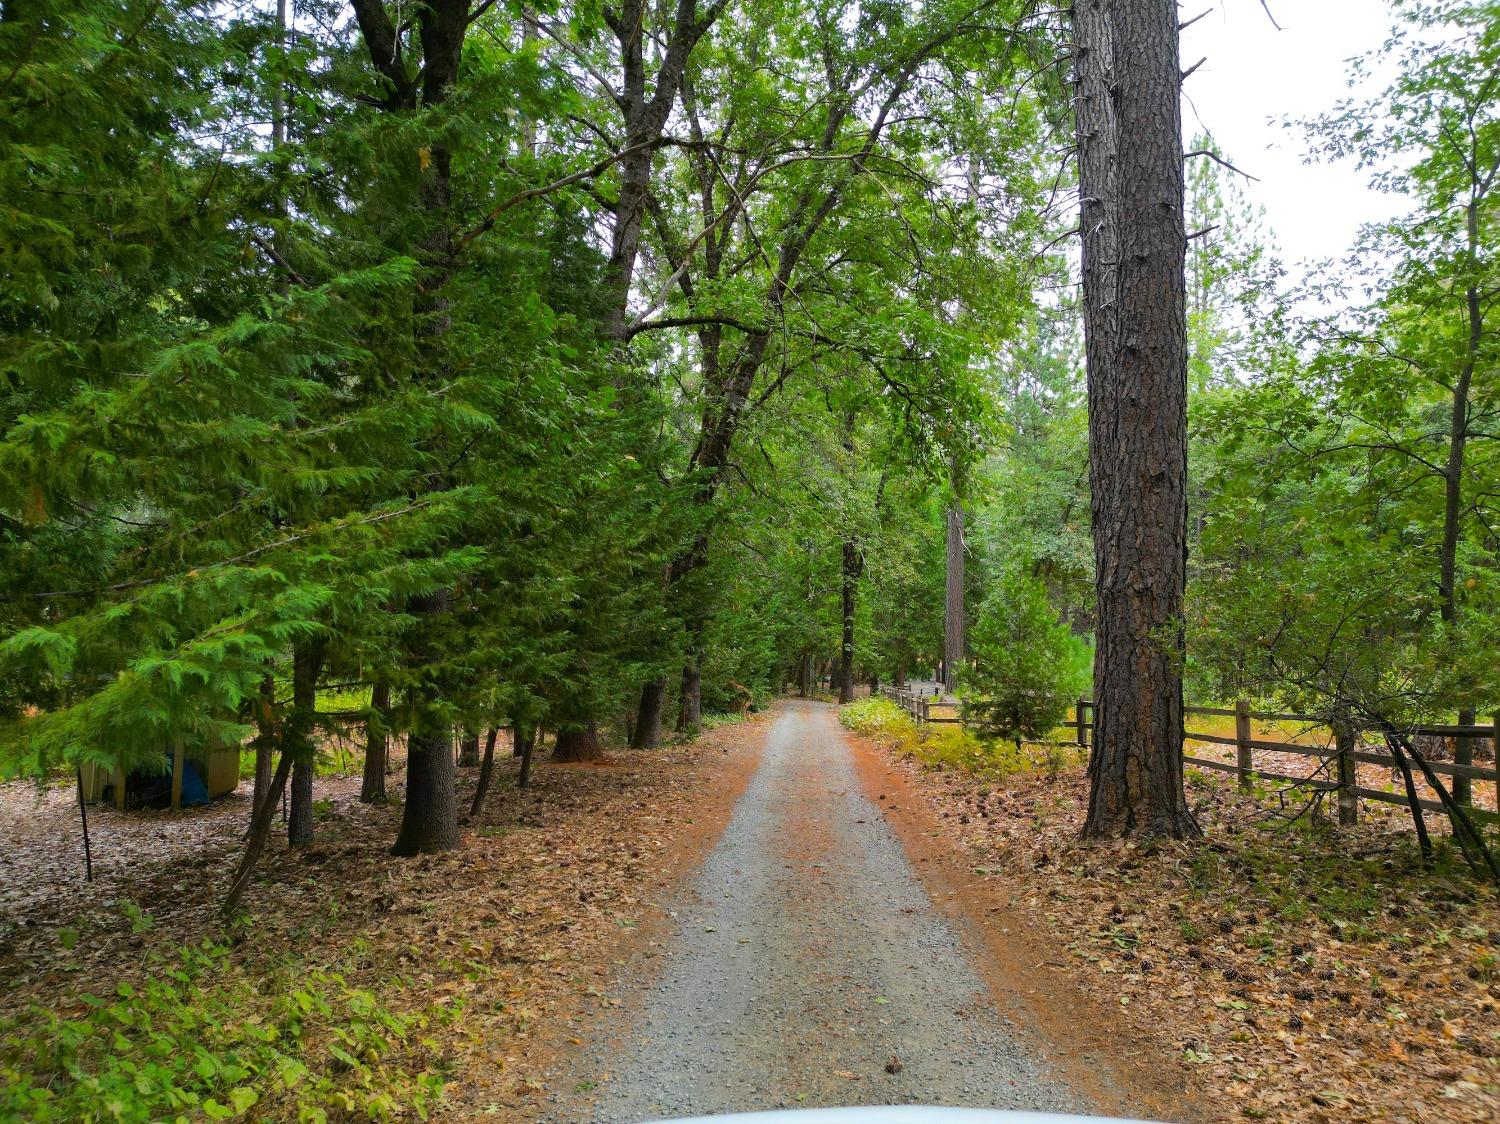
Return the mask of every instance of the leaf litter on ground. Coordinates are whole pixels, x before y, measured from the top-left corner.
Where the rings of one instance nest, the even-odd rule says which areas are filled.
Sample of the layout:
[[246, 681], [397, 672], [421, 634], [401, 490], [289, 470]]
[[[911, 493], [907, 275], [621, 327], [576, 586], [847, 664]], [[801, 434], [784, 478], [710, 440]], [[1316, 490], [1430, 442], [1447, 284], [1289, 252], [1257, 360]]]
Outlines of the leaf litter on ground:
[[1451, 851], [1435, 869], [1422, 869], [1405, 809], [1374, 809], [1354, 828], [1336, 827], [1324, 808], [1287, 822], [1279, 796], [1244, 792], [1216, 776], [1189, 775], [1189, 797], [1207, 839], [1197, 843], [1081, 843], [1079, 837], [1087, 808], [1087, 781], [1079, 756], [1060, 762], [1056, 749], [1035, 748], [1034, 771], [985, 776], [928, 759], [904, 731], [873, 740], [911, 780], [977, 876], [1008, 886], [1016, 903], [1066, 959], [1072, 978], [1118, 1010], [1199, 1089], [1206, 1119], [1477, 1121], [1500, 1120], [1500, 899], [1493, 885], [1474, 880]]

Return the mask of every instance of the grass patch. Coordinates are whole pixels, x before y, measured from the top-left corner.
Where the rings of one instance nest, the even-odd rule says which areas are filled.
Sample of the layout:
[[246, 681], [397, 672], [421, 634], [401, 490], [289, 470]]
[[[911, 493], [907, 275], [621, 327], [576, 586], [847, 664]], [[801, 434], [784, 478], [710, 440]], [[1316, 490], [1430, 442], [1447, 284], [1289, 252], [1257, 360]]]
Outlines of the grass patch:
[[753, 711], [748, 710], [744, 712], [712, 712], [704, 713], [701, 717], [701, 729], [706, 732], [728, 726], [740, 724], [750, 720]]

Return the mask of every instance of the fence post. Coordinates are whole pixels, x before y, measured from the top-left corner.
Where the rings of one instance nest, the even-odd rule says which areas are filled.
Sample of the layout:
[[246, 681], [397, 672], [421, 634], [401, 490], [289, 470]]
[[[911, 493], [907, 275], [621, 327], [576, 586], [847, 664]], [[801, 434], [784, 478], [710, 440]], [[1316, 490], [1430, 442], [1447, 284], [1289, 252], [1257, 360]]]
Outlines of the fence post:
[[1496, 808], [1500, 811], [1500, 713], [1493, 717], [1492, 738], [1493, 763], [1497, 773], [1496, 780]]
[[929, 701], [925, 696], [921, 700], [921, 721], [925, 723], [929, 720]]
[[1339, 822], [1341, 826], [1354, 826], [1358, 819], [1357, 763], [1354, 757], [1356, 742], [1356, 731], [1347, 725], [1336, 724], [1334, 728], [1336, 742], [1338, 779], [1337, 798]]
[[1251, 786], [1252, 760], [1251, 741], [1251, 723], [1248, 700], [1238, 699], [1235, 705], [1236, 768], [1239, 788], [1247, 791]]
[[1089, 743], [1088, 730], [1085, 719], [1086, 701], [1081, 695], [1076, 702], [1075, 716], [1076, 736], [1076, 743], [1081, 747], [1087, 748]]

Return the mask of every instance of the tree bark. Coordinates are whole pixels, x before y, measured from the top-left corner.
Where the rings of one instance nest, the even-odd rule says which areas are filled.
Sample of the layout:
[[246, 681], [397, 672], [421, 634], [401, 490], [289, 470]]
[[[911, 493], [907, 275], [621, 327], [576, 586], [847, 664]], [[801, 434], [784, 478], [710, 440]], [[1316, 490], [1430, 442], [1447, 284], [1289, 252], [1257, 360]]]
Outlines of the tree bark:
[[315, 716], [316, 688], [322, 661], [322, 642], [314, 640], [297, 642], [293, 651], [293, 696], [291, 713], [284, 727], [287, 743], [293, 753], [290, 812], [288, 819], [288, 841], [291, 846], [301, 848], [311, 845], [314, 833], [313, 812], [313, 784], [316, 749], [312, 737]]
[[290, 793], [290, 810], [287, 825], [289, 845], [295, 848], [304, 848], [313, 844], [314, 830], [312, 809], [314, 766], [311, 760], [295, 759], [292, 769]]
[[[1444, 475], [1445, 495], [1443, 531], [1440, 552], [1439, 592], [1441, 618], [1451, 626], [1458, 619], [1456, 568], [1458, 543], [1461, 535], [1463, 474], [1468, 431], [1469, 396], [1483, 332], [1483, 315], [1479, 290], [1471, 281], [1465, 292], [1468, 331], [1465, 360], [1453, 385], [1450, 409], [1449, 445]], [[1478, 249], [1478, 204], [1472, 197], [1466, 209], [1467, 242], [1471, 274]]]
[[[437, 685], [425, 681], [413, 688], [415, 725], [407, 737], [407, 780], [401, 827], [391, 853], [402, 856], [453, 849], [460, 843], [457, 819], [456, 775], [450, 725], [431, 714], [441, 694]], [[442, 590], [411, 599], [411, 614], [418, 619], [418, 630], [431, 629], [447, 609], [447, 592]], [[430, 657], [429, 643], [419, 635], [409, 646], [413, 665], [419, 670]]]
[[660, 745], [664, 710], [666, 701], [667, 681], [663, 676], [646, 682], [642, 690], [634, 728], [630, 740], [630, 747], [638, 749], [656, 748]]
[[372, 686], [370, 706], [373, 720], [366, 723], [366, 749], [362, 777], [360, 800], [365, 803], [384, 803], [387, 798], [385, 780], [388, 746], [386, 727], [390, 705], [389, 684], [383, 679], [377, 679]]
[[841, 703], [851, 703], [854, 698], [854, 665], [856, 590], [863, 566], [862, 556], [857, 543], [851, 539], [843, 542], [842, 561], [842, 583], [841, 598], [842, 620], [841, 655], [839, 670], [839, 699]]
[[596, 723], [590, 721], [589, 725], [558, 728], [552, 760], [561, 763], [586, 762], [604, 760], [605, 754]]
[[264, 799], [252, 816], [250, 832], [245, 852], [228, 889], [221, 910], [226, 915], [232, 914], [237, 907], [268, 841], [275, 810], [289, 779], [293, 758], [288, 746], [283, 746], [276, 769]]
[[480, 752], [479, 735], [477, 731], [466, 731], [461, 741], [458, 765], [462, 768], [473, 768], [480, 766]]
[[946, 511], [946, 574], [943, 663], [943, 684], [948, 691], [953, 692], [958, 687], [959, 672], [966, 647], [964, 514], [961, 501], [955, 500]]
[[[1440, 562], [1441, 617], [1450, 627], [1457, 623], [1459, 615], [1456, 566], [1463, 510], [1462, 489], [1469, 416], [1469, 396], [1483, 335], [1484, 322], [1480, 292], [1472, 279], [1464, 290], [1468, 330], [1465, 358], [1452, 392], [1448, 457], [1445, 469], [1445, 510]], [[1477, 169], [1471, 169], [1471, 195], [1465, 211], [1469, 275], [1475, 276], [1479, 247], [1479, 200], [1484, 190], [1477, 180]], [[1451, 792], [1459, 803], [1467, 805], [1472, 802], [1472, 780], [1467, 777], [1454, 777]], [[1455, 740], [1455, 764], [1472, 765], [1474, 743], [1467, 737]], [[1459, 712], [1459, 725], [1473, 725], [1476, 711], [1467, 709]]]
[[274, 748], [277, 741], [275, 706], [275, 683], [273, 675], [267, 674], [261, 681], [259, 693], [255, 706], [257, 732], [255, 740], [255, 771], [252, 804], [252, 819], [269, 794], [273, 774]]
[[469, 811], [469, 819], [473, 819], [482, 809], [492, 777], [495, 747], [498, 735], [498, 729], [493, 727], [489, 730], [485, 743], [478, 779]]
[[[607, 315], [606, 334], [620, 344], [628, 340], [629, 299], [640, 246], [642, 224], [650, 191], [650, 180], [655, 149], [680, 90], [691, 51], [723, 9], [723, 2], [715, 2], [700, 20], [696, 0], [677, 0], [670, 27], [664, 29], [660, 38], [648, 34], [647, 24], [652, 7], [646, 0], [624, 0], [618, 9], [607, 9], [605, 18], [619, 45], [621, 83], [618, 101], [623, 115], [624, 137], [623, 156], [619, 162], [619, 187], [614, 205], [608, 273], [613, 292]], [[654, 82], [648, 81], [645, 45], [654, 38], [662, 47]]]
[[[1458, 803], [1466, 805], [1472, 804], [1472, 779], [1468, 777], [1454, 776], [1450, 783], [1451, 794]], [[1474, 739], [1463, 737], [1454, 738], [1454, 764], [1464, 766], [1471, 766], [1473, 762]], [[1460, 710], [1458, 717], [1458, 725], [1475, 725], [1477, 715], [1473, 708]]]
[[1180, 124], [1180, 70], [1176, 3], [1172, 0], [1075, 0], [1074, 11], [1076, 117], [1080, 178], [1092, 503], [1098, 613], [1095, 657], [1096, 741], [1089, 763], [1090, 801], [1084, 836], [1153, 835], [1182, 838], [1200, 833], [1186, 805], [1182, 776], [1183, 699], [1181, 677], [1186, 539], [1186, 332], [1184, 180]]
[[451, 735], [447, 729], [438, 730], [412, 731], [408, 736], [407, 781], [402, 823], [392, 851], [394, 855], [404, 857], [456, 848], [460, 842], [457, 822], [456, 769], [453, 756]]
[[535, 750], [541, 737], [541, 730], [533, 726], [519, 724], [515, 727], [517, 743], [521, 759], [518, 780], [518, 788], [529, 788]]
[[701, 670], [696, 655], [685, 663], [683, 670], [679, 711], [675, 732], [686, 737], [696, 736], [701, 728]]

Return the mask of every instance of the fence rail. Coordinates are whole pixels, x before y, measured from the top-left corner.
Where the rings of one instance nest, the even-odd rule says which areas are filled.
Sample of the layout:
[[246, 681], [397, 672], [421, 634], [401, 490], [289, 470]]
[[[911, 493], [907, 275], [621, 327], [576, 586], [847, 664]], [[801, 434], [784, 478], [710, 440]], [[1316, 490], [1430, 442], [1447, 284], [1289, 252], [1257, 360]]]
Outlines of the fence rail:
[[[1315, 791], [1336, 793], [1340, 824], [1357, 823], [1360, 799], [1409, 806], [1406, 795], [1360, 786], [1355, 765], [1363, 763], [1397, 769], [1395, 756], [1362, 745], [1358, 737], [1366, 728], [1331, 728], [1317, 716], [1251, 710], [1243, 700], [1233, 708], [1186, 706], [1186, 716], [1234, 717], [1237, 731], [1234, 736], [1184, 729], [1183, 764], [1235, 775], [1241, 788], [1248, 788], [1254, 778], [1285, 783]], [[1456, 801], [1472, 806], [1472, 781], [1495, 784], [1497, 812], [1500, 808], [1500, 717], [1488, 725], [1422, 724], [1400, 732], [1409, 737], [1430, 736], [1454, 739], [1457, 749], [1455, 762], [1428, 761], [1432, 772], [1459, 780], [1452, 790]], [[902, 688], [886, 686], [880, 692], [921, 723], [963, 724], [962, 712], [984, 708], [984, 700], [967, 700], [961, 708]], [[1306, 777], [1255, 768], [1252, 753], [1257, 750], [1332, 761], [1335, 766], [1330, 778]], [[1252, 737], [1252, 722], [1304, 723], [1309, 730], [1329, 729], [1328, 738], [1322, 746]], [[1064, 726], [1073, 732], [1075, 745], [1088, 748], [1094, 727], [1092, 699], [1079, 698]], [[1233, 764], [1188, 754], [1192, 742], [1231, 746], [1237, 750]], [[1495, 753], [1496, 764], [1488, 768], [1471, 763], [1476, 743], [1489, 741]], [[1444, 812], [1441, 802], [1419, 798], [1417, 804], [1425, 810]], [[931, 714], [935, 701], [938, 708], [954, 714]]]
[[961, 724], [961, 718], [957, 715], [932, 714], [932, 705], [935, 701], [939, 710], [955, 709], [939, 699], [902, 687], [882, 686], [881, 694], [897, 704], [917, 721], [934, 724]]

